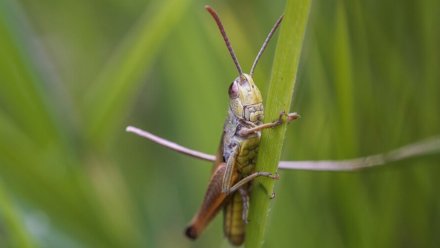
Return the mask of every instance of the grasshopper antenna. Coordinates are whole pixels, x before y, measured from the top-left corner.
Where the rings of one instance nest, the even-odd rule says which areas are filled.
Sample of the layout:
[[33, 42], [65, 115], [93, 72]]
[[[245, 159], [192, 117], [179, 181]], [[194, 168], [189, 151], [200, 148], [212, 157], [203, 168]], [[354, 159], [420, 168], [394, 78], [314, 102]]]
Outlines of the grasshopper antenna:
[[231, 56], [240, 75], [242, 75], [242, 70], [237, 58], [231, 45], [229, 40], [222, 23], [215, 10], [208, 5], [206, 5], [205, 8], [211, 15], [214, 19], [218, 27], [225, 42]]
[[250, 71], [250, 75], [252, 78], [254, 70], [259, 60], [268, 44], [273, 35], [279, 26], [283, 18], [283, 16], [281, 16], [276, 22], [269, 33], [264, 42], [255, 59]]

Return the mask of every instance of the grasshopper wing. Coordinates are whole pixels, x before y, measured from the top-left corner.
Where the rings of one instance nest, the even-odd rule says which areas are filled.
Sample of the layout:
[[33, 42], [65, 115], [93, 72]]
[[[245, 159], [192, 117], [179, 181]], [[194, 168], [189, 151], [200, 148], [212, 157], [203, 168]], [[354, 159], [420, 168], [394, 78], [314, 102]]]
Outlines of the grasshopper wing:
[[[223, 206], [225, 202], [229, 200], [229, 195], [222, 192], [222, 182], [226, 168], [226, 163], [220, 163], [216, 166], [212, 175], [201, 207], [194, 217], [185, 231], [186, 236], [192, 239], [196, 239]], [[233, 181], [238, 180], [237, 175], [234, 175]]]

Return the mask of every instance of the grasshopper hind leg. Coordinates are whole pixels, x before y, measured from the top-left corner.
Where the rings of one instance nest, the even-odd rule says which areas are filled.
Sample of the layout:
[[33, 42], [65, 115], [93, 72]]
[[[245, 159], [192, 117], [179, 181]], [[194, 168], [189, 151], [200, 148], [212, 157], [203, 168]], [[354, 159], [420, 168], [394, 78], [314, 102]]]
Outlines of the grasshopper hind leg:
[[[283, 112], [281, 112], [278, 119], [274, 121], [269, 123], [265, 123], [251, 128], [243, 128], [239, 131], [239, 135], [243, 137], [245, 137], [251, 134], [270, 128], [274, 128], [284, 123], [285, 122], [289, 123], [300, 118], [299, 114], [295, 112], [286, 114], [283, 110]], [[282, 118], [285, 117], [285, 120]]]
[[240, 187], [239, 191], [242, 198], [242, 203], [243, 207], [242, 212], [242, 219], [245, 224], [249, 223], [248, 222], [248, 218], [249, 200], [249, 193], [247, 189], [241, 188]]

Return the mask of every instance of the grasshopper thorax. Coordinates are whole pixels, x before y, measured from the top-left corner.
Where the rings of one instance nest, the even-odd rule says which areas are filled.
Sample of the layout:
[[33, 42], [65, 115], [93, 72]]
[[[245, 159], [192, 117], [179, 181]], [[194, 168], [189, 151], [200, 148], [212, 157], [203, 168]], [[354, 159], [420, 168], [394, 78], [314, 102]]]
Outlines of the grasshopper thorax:
[[232, 82], [229, 88], [229, 101], [230, 109], [234, 114], [238, 118], [243, 120], [247, 122], [251, 122], [255, 124], [260, 123], [263, 119], [263, 106], [261, 93], [253, 81], [252, 77], [250, 75], [243, 73]]

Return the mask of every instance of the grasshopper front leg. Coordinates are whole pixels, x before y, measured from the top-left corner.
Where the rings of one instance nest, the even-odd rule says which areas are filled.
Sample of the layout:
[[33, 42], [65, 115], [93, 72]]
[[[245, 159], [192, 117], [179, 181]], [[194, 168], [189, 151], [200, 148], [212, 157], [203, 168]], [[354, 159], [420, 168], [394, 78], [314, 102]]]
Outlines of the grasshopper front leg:
[[282, 112], [281, 112], [279, 117], [278, 120], [269, 123], [265, 123], [251, 128], [243, 128], [239, 131], [239, 135], [243, 137], [245, 137], [253, 133], [255, 133], [264, 129], [276, 127], [280, 125], [284, 122], [283, 117], [283, 116], [287, 116], [286, 121], [288, 123], [292, 121], [300, 118], [300, 115], [295, 112], [287, 114], [286, 115], [284, 111]]

